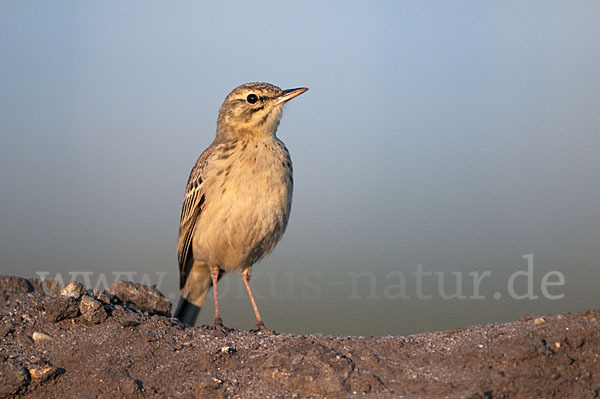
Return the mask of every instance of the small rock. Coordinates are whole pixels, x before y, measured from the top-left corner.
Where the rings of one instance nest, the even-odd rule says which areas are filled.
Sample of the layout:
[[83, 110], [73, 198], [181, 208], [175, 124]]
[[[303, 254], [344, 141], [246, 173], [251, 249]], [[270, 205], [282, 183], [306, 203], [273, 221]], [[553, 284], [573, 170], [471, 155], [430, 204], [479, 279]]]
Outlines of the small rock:
[[86, 295], [81, 298], [79, 305], [79, 310], [86, 321], [92, 324], [97, 324], [103, 322], [108, 316], [102, 304], [98, 301], [89, 296]]
[[108, 304], [111, 302], [109, 297], [103, 292], [101, 292], [95, 289], [93, 289], [91, 293], [93, 297], [94, 297], [98, 300], [107, 304]]
[[221, 353], [233, 354], [233, 353], [237, 352], [237, 350], [228, 346], [223, 346], [225, 347], [221, 347], [220, 350]]
[[78, 300], [81, 296], [86, 294], [86, 290], [84, 286], [80, 283], [75, 281], [70, 281], [64, 288], [61, 292], [61, 295], [64, 296], [72, 297]]
[[35, 381], [33, 382], [41, 383], [45, 382], [55, 377], [59, 374], [59, 369], [51, 366], [46, 367], [34, 368], [29, 369], [29, 373]]
[[534, 325], [536, 326], [544, 324], [546, 322], [544, 318], [542, 317], [538, 317], [534, 319]]
[[136, 327], [140, 325], [141, 323], [137, 321], [133, 320], [126, 320], [121, 323], [121, 325], [124, 327]]
[[78, 305], [76, 301], [73, 297], [67, 296], [60, 296], [49, 299], [45, 304], [45, 309], [47, 313], [49, 320], [53, 322], [57, 322], [64, 319], [72, 318], [77, 317], [79, 313], [79, 309]]
[[47, 364], [41, 367], [34, 367], [29, 369], [30, 381], [33, 387], [37, 386], [42, 385], [50, 381], [54, 380], [66, 371], [64, 369], [55, 367], [50, 364]]
[[127, 314], [126, 313], [125, 309], [122, 306], [118, 305], [114, 305], [112, 309], [111, 315], [118, 318], [122, 317]]
[[170, 317], [171, 309], [171, 302], [159, 292], [156, 286], [149, 287], [138, 283], [124, 281], [120, 281], [108, 288], [108, 292], [113, 295], [120, 301], [125, 304], [131, 305], [139, 310], [154, 314], [158, 314]]
[[557, 341], [554, 343], [554, 345], [558, 350], [561, 346], [561, 343]]
[[32, 338], [34, 342], [42, 342], [49, 341], [53, 340], [53, 337], [47, 334], [40, 332], [36, 331], [32, 333]]

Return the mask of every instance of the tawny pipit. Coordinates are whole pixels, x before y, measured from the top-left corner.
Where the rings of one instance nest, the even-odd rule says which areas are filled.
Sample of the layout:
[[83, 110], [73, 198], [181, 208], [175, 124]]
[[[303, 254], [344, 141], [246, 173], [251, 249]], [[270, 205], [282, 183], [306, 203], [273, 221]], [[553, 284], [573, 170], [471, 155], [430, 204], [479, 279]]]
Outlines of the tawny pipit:
[[226, 98], [219, 111], [215, 141], [200, 155], [190, 174], [187, 185], [180, 222], [178, 249], [178, 256], [182, 297], [174, 315], [186, 324], [193, 325], [210, 286], [213, 286], [215, 309], [215, 327], [223, 328], [218, 306], [217, 283], [225, 272], [240, 271], [257, 319], [256, 331], [270, 332], [264, 325], [249, 285], [252, 265], [271, 252], [284, 233], [290, 212], [293, 188], [292, 165], [289, 153], [284, 144], [275, 136], [285, 102], [305, 92], [307, 88], [284, 90], [267, 83], [248, 83], [235, 88]]

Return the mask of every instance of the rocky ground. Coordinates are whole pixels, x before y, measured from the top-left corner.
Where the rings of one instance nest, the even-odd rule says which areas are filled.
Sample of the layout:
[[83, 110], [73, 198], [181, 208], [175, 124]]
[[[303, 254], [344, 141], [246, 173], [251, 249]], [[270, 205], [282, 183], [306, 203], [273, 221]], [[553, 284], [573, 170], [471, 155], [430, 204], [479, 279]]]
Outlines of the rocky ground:
[[224, 333], [206, 326], [190, 328], [169, 317], [170, 303], [154, 288], [122, 282], [103, 293], [89, 291], [75, 282], [63, 288], [48, 281], [0, 276], [0, 398], [89, 398], [104, 397], [149, 398], [331, 398], [359, 397], [380, 398], [594, 398], [600, 394], [600, 310], [540, 317], [524, 317], [517, 322], [468, 327], [450, 331], [426, 333], [405, 337], [363, 337], [283, 334], [270, 336], [235, 330]]

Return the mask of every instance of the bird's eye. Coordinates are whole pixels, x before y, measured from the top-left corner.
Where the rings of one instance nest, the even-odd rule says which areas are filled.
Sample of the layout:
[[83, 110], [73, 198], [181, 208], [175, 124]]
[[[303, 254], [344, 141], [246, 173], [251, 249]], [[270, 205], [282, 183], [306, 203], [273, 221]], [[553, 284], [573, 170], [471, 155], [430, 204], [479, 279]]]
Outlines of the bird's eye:
[[248, 103], [253, 104], [255, 104], [258, 100], [258, 99], [257, 95], [253, 94], [249, 94], [246, 99]]

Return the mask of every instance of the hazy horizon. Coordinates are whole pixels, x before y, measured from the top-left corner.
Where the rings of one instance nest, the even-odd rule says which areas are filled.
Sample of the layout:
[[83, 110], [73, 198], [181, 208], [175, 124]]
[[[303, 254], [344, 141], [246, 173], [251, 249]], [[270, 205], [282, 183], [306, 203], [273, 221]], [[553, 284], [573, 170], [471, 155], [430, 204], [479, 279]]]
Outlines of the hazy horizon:
[[[598, 307], [600, 272], [600, 45], [600, 3], [592, 1], [565, 2], [375, 2], [358, 4], [310, 2], [295, 5], [279, 2], [218, 4], [143, 2], [61, 2], [3, 2], [0, 6], [0, 86], [0, 273], [30, 277], [45, 273], [50, 277], [89, 276], [92, 286], [127, 271], [135, 281], [151, 282], [176, 303], [178, 296], [177, 231], [185, 183], [196, 158], [213, 140], [218, 109], [226, 95], [238, 84], [264, 80], [284, 88], [304, 86], [311, 90], [286, 105], [277, 136], [286, 143], [294, 163], [294, 197], [288, 230], [273, 254], [253, 268], [252, 285], [266, 324], [277, 331], [354, 335], [396, 335], [518, 318], [523, 314], [556, 313]], [[250, 329], [255, 319], [237, 274], [223, 279], [222, 317], [227, 326]], [[517, 299], [507, 290], [511, 274], [527, 270], [529, 253], [533, 255], [533, 299]], [[530, 288], [524, 276], [514, 279], [514, 292], [522, 295]], [[207, 297], [201, 323], [212, 323], [213, 301]], [[444, 299], [444, 295], [456, 292], [456, 277], [466, 298]], [[543, 276], [556, 271], [548, 279], [551, 299], [541, 291]], [[491, 273], [481, 280], [479, 296], [474, 292], [473, 279]], [[432, 272], [417, 283], [417, 271]]]

